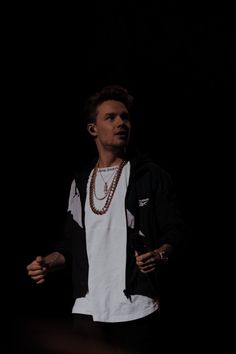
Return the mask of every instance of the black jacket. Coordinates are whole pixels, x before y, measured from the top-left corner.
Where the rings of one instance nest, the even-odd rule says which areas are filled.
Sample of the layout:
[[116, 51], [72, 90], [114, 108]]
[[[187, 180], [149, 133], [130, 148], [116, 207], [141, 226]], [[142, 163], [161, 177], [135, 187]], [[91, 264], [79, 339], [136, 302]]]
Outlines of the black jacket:
[[[123, 290], [127, 297], [131, 295], [138, 294], [148, 296], [153, 298], [159, 295], [159, 277], [160, 267], [157, 271], [146, 274], [141, 273], [136, 264], [134, 254], [134, 239], [141, 238], [148, 249], [155, 249], [166, 243], [173, 245], [174, 250], [181, 244], [183, 235], [184, 224], [176, 204], [176, 197], [171, 179], [169, 174], [145, 156], [141, 156], [130, 159], [130, 177], [125, 200], [127, 225], [127, 251], [126, 274], [126, 289]], [[57, 246], [56, 250], [64, 255], [66, 260], [71, 260], [72, 264], [72, 276], [74, 291], [74, 297], [84, 297], [88, 290], [88, 271], [89, 267], [86, 246], [86, 237], [84, 225], [84, 208], [86, 196], [86, 188], [89, 175], [95, 163], [93, 163], [77, 175], [71, 186], [67, 216], [65, 227], [65, 239]]]

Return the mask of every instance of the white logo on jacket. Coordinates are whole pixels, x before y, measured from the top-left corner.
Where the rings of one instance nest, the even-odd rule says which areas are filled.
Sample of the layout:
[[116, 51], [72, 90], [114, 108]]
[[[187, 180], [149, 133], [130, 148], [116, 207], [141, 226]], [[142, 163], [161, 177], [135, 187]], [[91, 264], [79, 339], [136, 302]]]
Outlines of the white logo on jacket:
[[146, 199], [140, 199], [139, 202], [139, 206], [142, 207], [146, 205], [147, 205], [148, 201], [149, 203], [149, 198], [144, 198]]
[[76, 186], [75, 180], [74, 179], [71, 185], [71, 188], [69, 197], [68, 210], [72, 214], [74, 221], [76, 221], [81, 228], [83, 228], [82, 221], [82, 208], [81, 204], [80, 195], [77, 187]]

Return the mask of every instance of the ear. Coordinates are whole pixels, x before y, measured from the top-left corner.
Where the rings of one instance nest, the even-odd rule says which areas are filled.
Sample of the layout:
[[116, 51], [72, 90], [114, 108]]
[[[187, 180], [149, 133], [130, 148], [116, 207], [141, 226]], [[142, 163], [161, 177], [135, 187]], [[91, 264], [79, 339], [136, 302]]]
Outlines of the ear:
[[90, 123], [87, 125], [87, 129], [90, 135], [92, 135], [94, 137], [98, 136], [97, 135], [96, 129], [96, 125], [94, 123]]

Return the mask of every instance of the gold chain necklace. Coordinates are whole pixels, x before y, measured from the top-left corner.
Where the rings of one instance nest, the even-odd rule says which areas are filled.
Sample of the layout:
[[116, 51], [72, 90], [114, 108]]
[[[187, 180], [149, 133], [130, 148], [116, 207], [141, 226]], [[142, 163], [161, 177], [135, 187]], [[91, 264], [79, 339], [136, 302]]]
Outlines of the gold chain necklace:
[[[96, 199], [99, 200], [104, 200], [106, 197], [111, 187], [111, 185], [108, 189], [108, 183], [115, 174], [117, 170], [118, 167], [114, 167], [113, 170], [114, 170], [112, 174], [110, 176], [106, 182], [102, 174], [101, 167], [100, 170], [97, 162], [97, 168], [100, 175], [104, 183], [104, 196], [100, 197], [97, 196], [96, 190], [96, 186], [94, 184], [94, 194]], [[108, 168], [107, 170], [109, 170]]]
[[94, 201], [95, 189], [95, 184], [97, 173], [98, 168], [98, 164], [97, 163], [95, 167], [92, 174], [91, 179], [89, 191], [89, 196], [90, 206], [93, 212], [98, 215], [102, 215], [106, 213], [109, 207], [119, 180], [121, 175], [121, 173], [126, 162], [127, 161], [123, 160], [122, 161], [117, 170], [114, 176], [109, 189], [106, 196], [105, 195], [106, 199], [104, 206], [100, 209], [96, 209]]

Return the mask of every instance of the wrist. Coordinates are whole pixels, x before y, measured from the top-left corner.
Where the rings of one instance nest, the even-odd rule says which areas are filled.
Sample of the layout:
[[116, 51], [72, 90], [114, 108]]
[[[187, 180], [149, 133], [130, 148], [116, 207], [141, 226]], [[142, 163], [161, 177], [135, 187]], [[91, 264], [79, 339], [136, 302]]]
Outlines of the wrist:
[[54, 252], [46, 256], [42, 259], [42, 262], [43, 266], [48, 270], [46, 271], [51, 271], [55, 270], [61, 266], [62, 264], [61, 256], [59, 252]]
[[157, 249], [154, 251], [155, 255], [157, 255], [159, 257], [159, 261], [161, 264], [165, 264], [167, 263], [169, 258], [168, 256], [168, 252], [166, 250], [162, 249]]
[[165, 264], [167, 263], [169, 259], [168, 254], [166, 250], [162, 250], [158, 251], [160, 257], [160, 261], [164, 264]]

